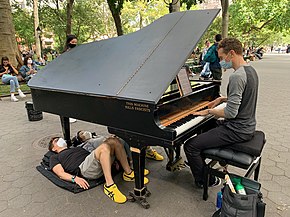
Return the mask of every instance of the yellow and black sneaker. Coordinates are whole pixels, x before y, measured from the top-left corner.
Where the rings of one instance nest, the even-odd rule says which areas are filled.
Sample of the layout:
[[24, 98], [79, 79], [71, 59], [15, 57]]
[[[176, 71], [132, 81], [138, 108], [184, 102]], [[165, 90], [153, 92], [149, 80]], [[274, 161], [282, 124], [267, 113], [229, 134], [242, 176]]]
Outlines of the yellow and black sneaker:
[[[134, 172], [133, 170], [130, 174], [126, 174], [124, 171], [123, 175], [123, 179], [126, 181], [135, 181]], [[147, 184], [149, 181], [149, 179], [145, 177], [144, 178], [144, 184]]]
[[148, 175], [150, 172], [148, 169], [144, 169], [144, 176]]
[[152, 149], [150, 150], [146, 150], [146, 157], [150, 159], [152, 159], [157, 161], [161, 161], [165, 158], [163, 156], [159, 154], [156, 150]]
[[109, 187], [106, 186], [106, 183], [104, 186], [104, 193], [112, 200], [117, 203], [125, 203], [127, 199], [126, 196], [121, 193], [116, 185], [117, 184], [114, 184]]
[[[144, 176], [148, 175], [150, 172], [148, 169], [144, 169]], [[132, 167], [131, 170], [133, 170]]]

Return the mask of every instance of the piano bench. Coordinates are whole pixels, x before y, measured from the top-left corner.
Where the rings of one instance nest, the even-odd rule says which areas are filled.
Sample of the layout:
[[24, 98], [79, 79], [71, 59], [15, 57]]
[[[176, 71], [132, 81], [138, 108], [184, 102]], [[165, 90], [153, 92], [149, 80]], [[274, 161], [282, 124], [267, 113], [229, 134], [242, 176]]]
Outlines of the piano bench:
[[261, 131], [256, 131], [252, 140], [242, 143], [237, 143], [232, 145], [219, 148], [215, 148], [207, 149], [202, 152], [202, 157], [205, 159], [210, 159], [209, 163], [206, 163], [204, 174], [203, 199], [206, 200], [208, 199], [208, 188], [209, 178], [211, 174], [224, 179], [225, 173], [227, 172], [226, 169], [224, 171], [220, 171], [217, 169], [212, 168], [218, 161], [221, 166], [226, 167], [227, 165], [231, 165], [246, 170], [245, 177], [249, 178], [254, 172], [254, 180], [258, 181], [259, 172], [260, 168], [261, 160], [261, 153], [263, 149], [264, 145], [266, 141], [265, 138], [265, 134]]

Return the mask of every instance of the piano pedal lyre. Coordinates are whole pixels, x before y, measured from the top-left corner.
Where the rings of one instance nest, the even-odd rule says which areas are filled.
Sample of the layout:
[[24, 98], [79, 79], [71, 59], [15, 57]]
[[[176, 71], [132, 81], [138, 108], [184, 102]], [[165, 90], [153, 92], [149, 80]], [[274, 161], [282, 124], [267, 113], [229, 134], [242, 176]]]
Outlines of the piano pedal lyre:
[[177, 170], [179, 171], [186, 167], [183, 159], [181, 158], [183, 157], [178, 157], [180, 158], [176, 159], [172, 162], [168, 162], [166, 166], [166, 169], [169, 171], [174, 172], [172, 171], [177, 171]]
[[134, 187], [134, 192], [130, 191], [128, 197], [127, 196], [128, 201], [133, 202], [138, 202], [142, 207], [146, 209], [150, 208], [150, 204], [147, 202], [146, 197], [149, 197], [151, 194], [151, 192], [147, 190], [147, 189], [145, 186], [144, 188], [140, 190], [135, 188]]

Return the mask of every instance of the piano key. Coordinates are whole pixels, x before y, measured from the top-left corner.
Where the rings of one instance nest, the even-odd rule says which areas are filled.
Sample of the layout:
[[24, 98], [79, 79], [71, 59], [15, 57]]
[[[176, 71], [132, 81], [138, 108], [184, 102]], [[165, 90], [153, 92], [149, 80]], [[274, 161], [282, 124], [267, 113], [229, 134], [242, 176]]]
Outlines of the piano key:
[[[208, 118], [213, 115], [201, 116], [197, 116], [191, 115], [195, 117], [181, 125], [176, 127], [175, 130], [177, 134], [177, 136], [181, 134], [191, 128], [202, 122], [204, 120]], [[215, 107], [216, 108], [218, 109], [223, 108], [226, 106], [226, 103], [223, 103]], [[172, 127], [172, 124], [169, 126]]]

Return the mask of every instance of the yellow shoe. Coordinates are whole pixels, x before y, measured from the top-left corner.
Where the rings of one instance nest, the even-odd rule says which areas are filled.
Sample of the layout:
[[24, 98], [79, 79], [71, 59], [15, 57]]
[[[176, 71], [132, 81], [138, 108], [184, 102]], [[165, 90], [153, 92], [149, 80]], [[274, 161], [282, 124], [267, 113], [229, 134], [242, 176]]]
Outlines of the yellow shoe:
[[[148, 169], [144, 169], [144, 176], [148, 175], [150, 172]], [[132, 167], [131, 170], [133, 170]]]
[[165, 158], [163, 156], [159, 154], [156, 150], [152, 149], [153, 150], [147, 150], [146, 153], [146, 157], [152, 159], [156, 160], [157, 161], [161, 161]]
[[[123, 175], [123, 179], [126, 181], [135, 181], [134, 172], [133, 170], [130, 174], [126, 174], [124, 171]], [[149, 179], [145, 177], [144, 178], [144, 184], [147, 184], [149, 181]]]
[[148, 169], [144, 169], [144, 176], [148, 175], [150, 172]]
[[113, 185], [108, 188], [105, 184], [104, 187], [104, 193], [112, 200], [117, 203], [125, 203], [127, 199], [126, 196], [121, 193], [117, 187], [116, 184], [113, 184]]

